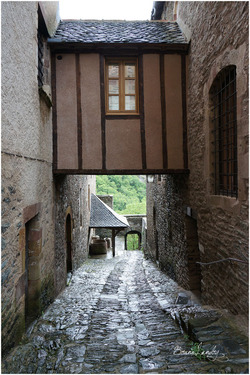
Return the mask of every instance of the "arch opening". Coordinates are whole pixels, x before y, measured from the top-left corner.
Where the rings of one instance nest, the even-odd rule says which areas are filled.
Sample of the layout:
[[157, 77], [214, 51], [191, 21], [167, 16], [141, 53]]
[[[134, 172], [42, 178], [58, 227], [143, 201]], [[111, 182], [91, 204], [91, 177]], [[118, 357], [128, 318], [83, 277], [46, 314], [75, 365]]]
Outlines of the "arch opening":
[[131, 231], [125, 234], [125, 250], [140, 250], [141, 248], [141, 233], [137, 231]]

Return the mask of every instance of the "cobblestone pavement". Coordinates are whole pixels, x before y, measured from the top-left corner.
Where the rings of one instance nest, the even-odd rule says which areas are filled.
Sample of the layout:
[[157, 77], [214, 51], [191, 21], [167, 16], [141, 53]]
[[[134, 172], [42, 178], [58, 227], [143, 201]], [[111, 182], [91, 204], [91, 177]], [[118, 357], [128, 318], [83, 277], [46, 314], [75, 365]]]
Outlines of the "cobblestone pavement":
[[[74, 273], [69, 285], [46, 311], [29, 329], [21, 345], [12, 350], [2, 362], [2, 373], [82, 373], [87, 374], [102, 373], [248, 373], [247, 339], [234, 328], [215, 310], [207, 310], [198, 305], [192, 300], [185, 301], [187, 295], [170, 279], [160, 271], [151, 261], [144, 258], [141, 251], [120, 251], [115, 258], [109, 257], [89, 259]], [[189, 328], [189, 340], [182, 329]], [[200, 351], [203, 346], [207, 357]], [[195, 340], [203, 344], [194, 344]]]

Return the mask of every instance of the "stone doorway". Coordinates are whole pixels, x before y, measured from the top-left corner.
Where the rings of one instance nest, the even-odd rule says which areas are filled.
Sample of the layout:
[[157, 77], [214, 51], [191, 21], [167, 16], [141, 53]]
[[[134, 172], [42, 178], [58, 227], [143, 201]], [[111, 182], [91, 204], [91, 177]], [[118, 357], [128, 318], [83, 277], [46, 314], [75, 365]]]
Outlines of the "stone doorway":
[[34, 321], [40, 314], [40, 299], [41, 289], [40, 266], [40, 259], [42, 240], [42, 232], [39, 224], [38, 215], [36, 215], [25, 223], [25, 289], [25, 326], [28, 327], [32, 321]]
[[72, 223], [71, 216], [69, 213], [66, 218], [66, 247], [67, 245], [66, 252], [66, 261], [67, 273], [72, 272], [73, 269], [72, 264]]

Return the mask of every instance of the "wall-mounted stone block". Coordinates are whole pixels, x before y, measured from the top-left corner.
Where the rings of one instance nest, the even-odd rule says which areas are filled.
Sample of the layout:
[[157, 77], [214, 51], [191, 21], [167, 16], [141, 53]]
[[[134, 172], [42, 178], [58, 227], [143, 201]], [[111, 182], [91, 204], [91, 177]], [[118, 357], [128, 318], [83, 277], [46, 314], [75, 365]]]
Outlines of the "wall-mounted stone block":
[[35, 203], [37, 204], [30, 205], [23, 209], [23, 219], [24, 223], [26, 223], [38, 214], [41, 210], [41, 203]]

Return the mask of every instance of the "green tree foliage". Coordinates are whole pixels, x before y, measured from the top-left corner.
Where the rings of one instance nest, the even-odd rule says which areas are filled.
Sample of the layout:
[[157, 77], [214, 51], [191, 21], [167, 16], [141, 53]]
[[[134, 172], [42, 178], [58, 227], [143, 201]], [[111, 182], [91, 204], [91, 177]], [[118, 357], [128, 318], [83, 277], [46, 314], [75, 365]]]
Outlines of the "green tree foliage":
[[121, 214], [146, 214], [146, 182], [144, 176], [126, 176], [114, 175], [110, 176], [104, 175], [96, 176], [96, 195], [113, 195], [113, 209], [117, 212]]

